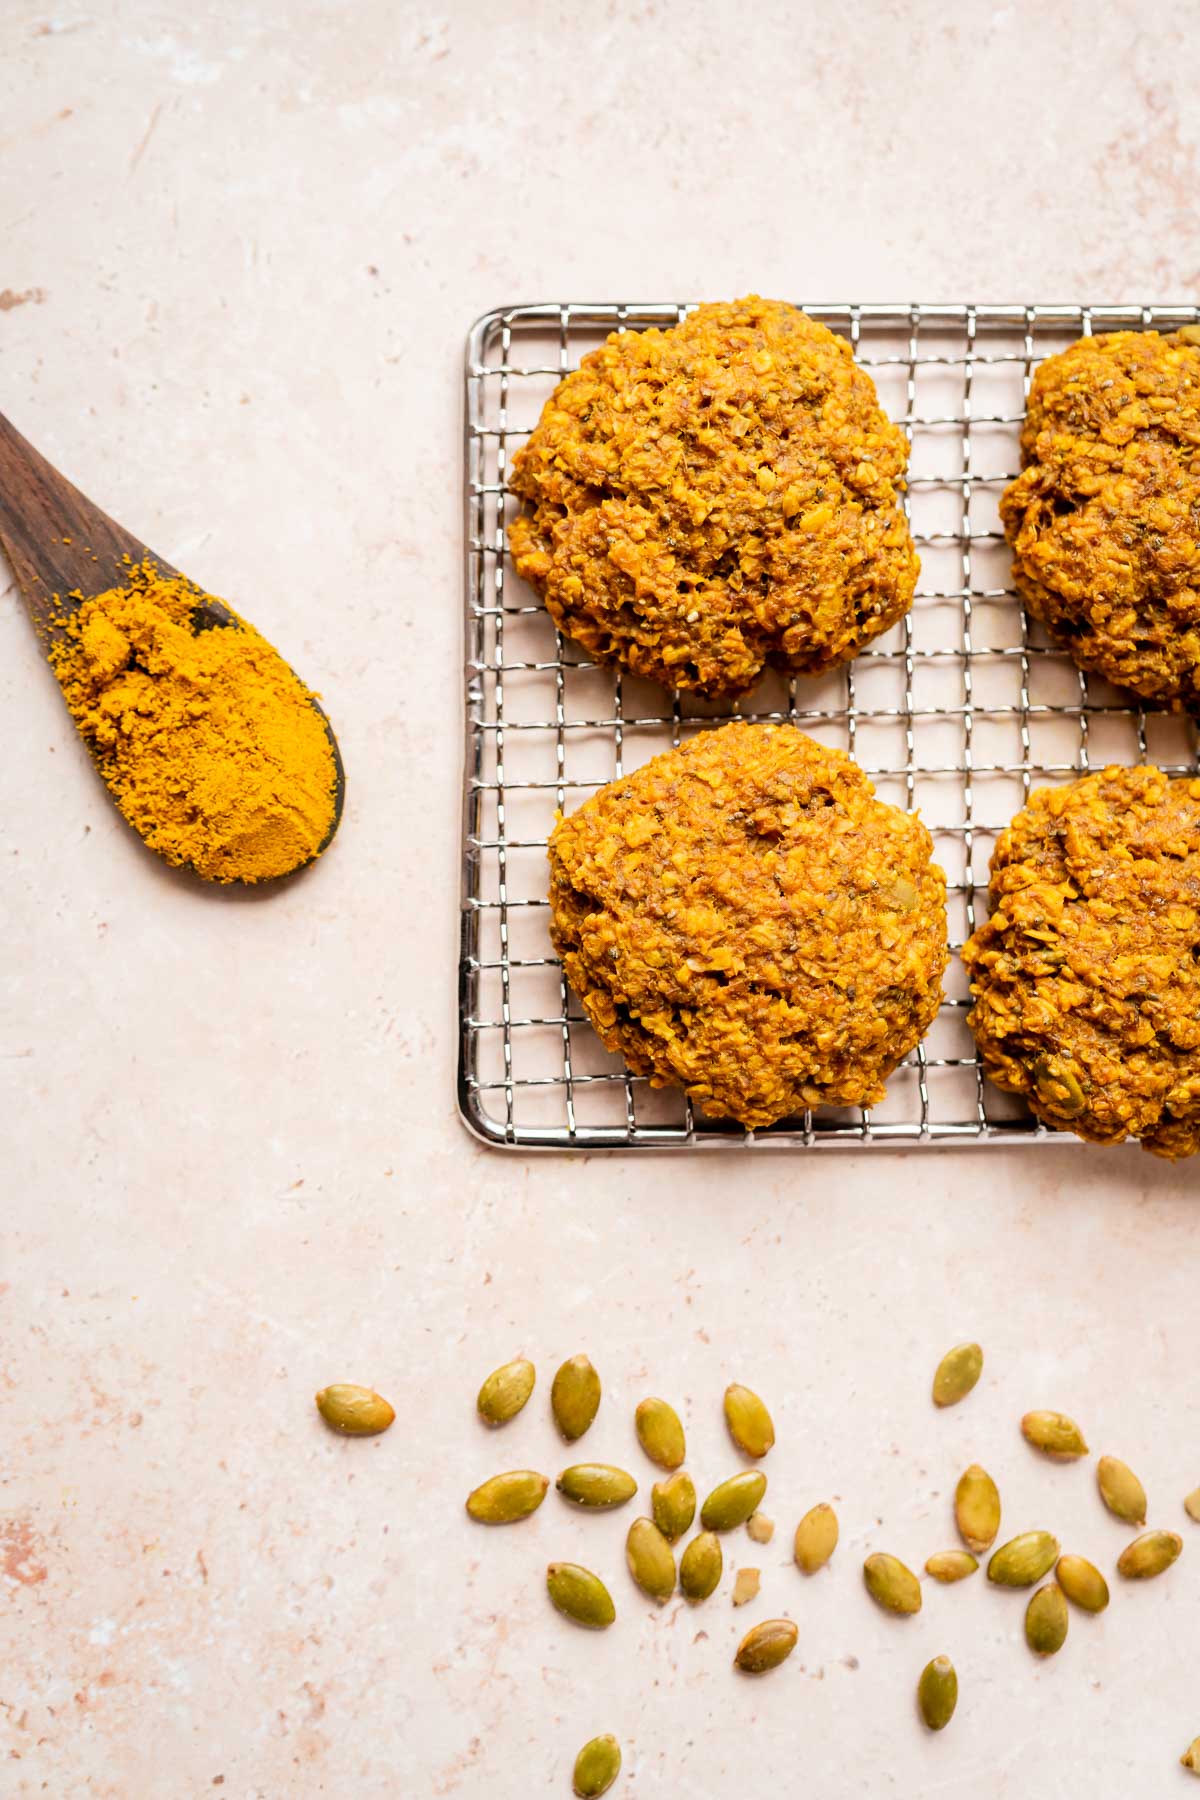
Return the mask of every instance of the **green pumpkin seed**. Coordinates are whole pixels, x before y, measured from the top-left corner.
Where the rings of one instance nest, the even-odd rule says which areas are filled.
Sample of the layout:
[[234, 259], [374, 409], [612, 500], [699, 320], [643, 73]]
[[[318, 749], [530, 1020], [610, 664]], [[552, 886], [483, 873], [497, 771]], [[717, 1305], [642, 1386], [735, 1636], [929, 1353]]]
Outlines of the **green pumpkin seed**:
[[939, 1364], [933, 1379], [932, 1394], [935, 1405], [946, 1407], [957, 1403], [969, 1394], [979, 1380], [983, 1365], [983, 1351], [977, 1343], [963, 1343], [948, 1351]]
[[758, 1545], [770, 1543], [774, 1536], [775, 1522], [757, 1510], [747, 1522], [747, 1535]]
[[1094, 1564], [1077, 1555], [1069, 1554], [1060, 1557], [1055, 1571], [1057, 1581], [1066, 1596], [1073, 1604], [1090, 1613], [1101, 1613], [1109, 1604], [1109, 1589], [1104, 1577]]
[[315, 1402], [322, 1417], [330, 1427], [345, 1435], [375, 1435], [387, 1430], [394, 1420], [395, 1412], [389, 1402], [373, 1390], [357, 1384], [337, 1383], [323, 1388], [316, 1393]]
[[[1188, 1769], [1193, 1773], [1200, 1774], [1200, 1737], [1196, 1737], [1180, 1759], [1181, 1765]], [[1196, 341], [1200, 341], [1199, 333]]]
[[522, 1410], [533, 1392], [536, 1378], [534, 1364], [526, 1359], [515, 1359], [493, 1371], [484, 1381], [477, 1397], [477, 1411], [487, 1424], [494, 1427], [508, 1422]]
[[920, 1713], [925, 1724], [930, 1731], [941, 1731], [950, 1721], [956, 1708], [958, 1695], [958, 1684], [956, 1672], [949, 1658], [941, 1654], [926, 1665], [919, 1680], [917, 1694]]
[[567, 1561], [548, 1564], [546, 1580], [549, 1597], [558, 1611], [575, 1622], [592, 1629], [602, 1629], [612, 1624], [616, 1616], [615, 1607], [606, 1586], [594, 1573], [579, 1565]]
[[650, 1518], [638, 1517], [630, 1526], [626, 1541], [626, 1559], [630, 1574], [639, 1588], [651, 1598], [661, 1603], [670, 1598], [674, 1591], [676, 1580], [675, 1559], [669, 1542]]
[[724, 1398], [725, 1417], [730, 1434], [738, 1448], [749, 1457], [760, 1458], [766, 1455], [776, 1441], [772, 1419], [763, 1401], [748, 1388], [737, 1384], [731, 1384], [726, 1390]]
[[926, 1572], [935, 1579], [944, 1584], [956, 1583], [977, 1571], [979, 1565], [976, 1557], [966, 1550], [951, 1550], [933, 1554], [925, 1564]]
[[683, 1426], [675, 1410], [662, 1398], [651, 1397], [640, 1401], [635, 1413], [635, 1426], [642, 1449], [649, 1458], [659, 1466], [669, 1471], [677, 1470], [685, 1461], [686, 1443]]
[[735, 1655], [735, 1665], [744, 1672], [761, 1673], [776, 1668], [790, 1655], [796, 1644], [798, 1633], [796, 1625], [790, 1620], [774, 1619], [761, 1622], [750, 1630], [741, 1641]]
[[586, 1432], [595, 1418], [601, 1398], [600, 1378], [589, 1359], [583, 1355], [577, 1355], [562, 1364], [554, 1378], [551, 1391], [551, 1408], [558, 1428], [565, 1441], [573, 1442]]
[[820, 1503], [806, 1513], [797, 1527], [794, 1542], [794, 1559], [801, 1571], [810, 1576], [828, 1563], [838, 1542], [839, 1530], [837, 1518], [832, 1507], [826, 1503]]
[[679, 1566], [679, 1587], [685, 1598], [694, 1603], [707, 1599], [715, 1590], [721, 1578], [723, 1567], [723, 1556], [719, 1538], [712, 1532], [701, 1532], [683, 1550]]
[[1025, 1636], [1030, 1649], [1040, 1656], [1054, 1655], [1062, 1646], [1068, 1633], [1069, 1619], [1066, 1601], [1062, 1589], [1053, 1581], [1036, 1590], [1028, 1604], [1025, 1617]]
[[863, 1566], [864, 1581], [870, 1594], [883, 1609], [898, 1613], [911, 1615], [920, 1611], [922, 1603], [920, 1583], [915, 1575], [896, 1557], [885, 1553], [875, 1553], [867, 1558]]
[[1197, 1488], [1185, 1498], [1184, 1507], [1188, 1514], [1195, 1522], [1200, 1523], [1200, 1488]]
[[1036, 1059], [1030, 1072], [1037, 1098], [1046, 1109], [1067, 1118], [1077, 1117], [1084, 1109], [1086, 1104], [1084, 1090], [1074, 1066], [1062, 1059], [1043, 1056]]
[[622, 1758], [619, 1744], [614, 1736], [608, 1734], [591, 1739], [579, 1752], [575, 1762], [573, 1774], [573, 1788], [578, 1800], [597, 1800], [611, 1788], [620, 1771]]
[[725, 1531], [733, 1529], [745, 1523], [760, 1504], [766, 1490], [766, 1477], [759, 1471], [745, 1470], [729, 1478], [714, 1488], [705, 1501], [701, 1510], [701, 1522], [704, 1530]]
[[979, 1464], [969, 1466], [960, 1478], [956, 1488], [955, 1503], [956, 1523], [964, 1542], [972, 1552], [981, 1553], [990, 1548], [998, 1532], [1001, 1516], [1000, 1498], [995, 1482]]
[[993, 1554], [987, 1568], [988, 1579], [996, 1584], [1014, 1587], [1031, 1586], [1042, 1578], [1057, 1560], [1060, 1550], [1059, 1541], [1046, 1531], [1030, 1531], [1010, 1540]]
[[653, 1520], [669, 1543], [673, 1543], [686, 1534], [693, 1522], [696, 1510], [696, 1493], [693, 1481], [687, 1472], [681, 1470], [654, 1484], [651, 1490]]
[[631, 1475], [617, 1467], [600, 1464], [577, 1464], [563, 1470], [555, 1483], [558, 1491], [575, 1504], [592, 1509], [609, 1509], [622, 1505], [632, 1498], [637, 1490], [637, 1483]]
[[1141, 1535], [1123, 1551], [1118, 1561], [1118, 1572], [1124, 1577], [1131, 1579], [1146, 1579], [1155, 1577], [1165, 1571], [1179, 1556], [1183, 1548], [1182, 1539], [1176, 1534], [1168, 1531], [1154, 1530]]
[[548, 1478], [533, 1470], [517, 1470], [499, 1474], [484, 1482], [471, 1493], [466, 1502], [467, 1512], [477, 1521], [489, 1524], [505, 1524], [515, 1522], [530, 1516], [541, 1505], [549, 1484]]
[[1072, 1460], [1088, 1455], [1088, 1447], [1078, 1426], [1066, 1415], [1051, 1411], [1035, 1411], [1025, 1414], [1021, 1422], [1022, 1432], [1031, 1446], [1054, 1460]]
[[1116, 1458], [1107, 1455], [1100, 1458], [1097, 1467], [1097, 1478], [1100, 1494], [1108, 1510], [1124, 1522], [1139, 1526], [1145, 1524], [1147, 1505], [1145, 1490], [1140, 1480], [1128, 1466]]

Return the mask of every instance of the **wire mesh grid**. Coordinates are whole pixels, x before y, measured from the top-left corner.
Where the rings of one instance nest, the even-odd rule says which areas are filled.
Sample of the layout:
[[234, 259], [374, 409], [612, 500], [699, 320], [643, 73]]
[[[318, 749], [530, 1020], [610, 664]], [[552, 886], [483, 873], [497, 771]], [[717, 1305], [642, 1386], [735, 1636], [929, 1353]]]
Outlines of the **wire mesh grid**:
[[[1018, 466], [1018, 439], [1030, 377], [1041, 360], [1098, 329], [1172, 329], [1200, 318], [1197, 306], [805, 305], [803, 309], [849, 339], [911, 447], [906, 506], [922, 566], [913, 611], [851, 664], [815, 680], [769, 673], [741, 702], [708, 703], [594, 664], [563, 635], [505, 558], [509, 466], [556, 382], [611, 330], [678, 323], [688, 304], [562, 304], [520, 305], [486, 314], [469, 333], [466, 363], [466, 704], [458, 1101], [468, 1127], [493, 1145], [563, 1149], [731, 1145], [809, 1148], [1078, 1141], [1046, 1130], [1018, 1100], [984, 1080], [965, 1019], [970, 1000], [958, 950], [986, 910], [987, 863], [997, 834], [1038, 785], [1067, 781], [1092, 768], [1147, 759], [1176, 774], [1198, 768], [1196, 727], [1078, 670], [1016, 603], [997, 504]], [[735, 717], [792, 722], [820, 741], [849, 750], [871, 777], [881, 798], [922, 813], [947, 876], [952, 956], [941, 1011], [925, 1040], [889, 1080], [886, 1100], [873, 1109], [821, 1108], [755, 1133], [701, 1115], [679, 1091], [653, 1088], [603, 1049], [568, 987], [549, 941], [545, 847], [555, 814], [692, 734]]]

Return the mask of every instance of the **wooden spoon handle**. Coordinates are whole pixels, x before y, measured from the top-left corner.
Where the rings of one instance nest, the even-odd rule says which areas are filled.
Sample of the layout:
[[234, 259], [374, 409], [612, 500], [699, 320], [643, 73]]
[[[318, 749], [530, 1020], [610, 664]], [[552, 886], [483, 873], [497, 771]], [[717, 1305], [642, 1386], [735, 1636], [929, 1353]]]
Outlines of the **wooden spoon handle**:
[[92, 503], [62, 475], [0, 413], [0, 543], [12, 567], [39, 638], [46, 646], [63, 635], [59, 617], [76, 603], [67, 598], [76, 589], [86, 595], [99, 592], [119, 582], [123, 556], [139, 562], [151, 556], [161, 569], [171, 572], [168, 565]]

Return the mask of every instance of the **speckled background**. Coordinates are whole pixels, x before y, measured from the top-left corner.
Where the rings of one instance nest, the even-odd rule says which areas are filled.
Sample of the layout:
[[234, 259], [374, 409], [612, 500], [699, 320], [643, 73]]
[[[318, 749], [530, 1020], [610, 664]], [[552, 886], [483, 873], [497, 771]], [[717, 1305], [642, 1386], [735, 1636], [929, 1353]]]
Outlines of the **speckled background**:
[[[1189, 1790], [1177, 1757], [1200, 1728], [1200, 1535], [1180, 1506], [1200, 1478], [1195, 1174], [1128, 1151], [584, 1161], [498, 1158], [465, 1137], [452, 1106], [458, 753], [460, 349], [469, 320], [495, 303], [530, 298], [822, 293], [834, 298], [1181, 300], [1200, 282], [1199, 41], [1187, 12], [1087, 5], [452, 5], [9, 0], [0, 19], [0, 406], [103, 507], [256, 621], [325, 696], [350, 770], [348, 814], [333, 853], [286, 892], [253, 898], [199, 892], [141, 851], [91, 775], [11, 588], [0, 595], [4, 1165], [0, 1300], [0, 1793], [137, 1800], [567, 1795], [573, 1751], [596, 1730], [622, 1737], [628, 1796], [1166, 1797]], [[767, 1506], [780, 1528], [768, 1549], [731, 1541], [726, 1564], [763, 1567], [763, 1600], [735, 1616], [726, 1585], [700, 1612], [643, 1605], [623, 1572], [623, 1519], [570, 1517], [557, 1499], [507, 1534], [468, 1528], [462, 1497], [497, 1466], [562, 1467], [544, 1401], [556, 1362], [586, 1347], [603, 1373], [606, 1399], [585, 1451], [653, 1478], [632, 1440], [631, 1407], [648, 1390], [681, 1405], [702, 1486], [734, 1467], [718, 1404], [731, 1376], [760, 1388], [777, 1416]], [[1073, 1626], [1063, 1653], [1036, 1667], [1021, 1641], [1022, 1599], [971, 1584], [929, 1591], [918, 1619], [885, 1619], [861, 1591], [861, 1556], [887, 1547], [915, 1563], [954, 1540], [948, 1501], [961, 1466], [978, 1457], [998, 1476], [1010, 1529], [1045, 1524], [1110, 1570], [1125, 1535], [1101, 1510], [1090, 1469], [1037, 1463], [1015, 1428], [1028, 1405], [1062, 1406], [1144, 1475], [1155, 1522], [1191, 1533], [1177, 1568]], [[545, 1604], [543, 1563], [575, 1554], [611, 1578], [620, 1618], [603, 1637], [573, 1632]], [[345, 1376], [389, 1393], [401, 1422], [372, 1443], [334, 1441], [312, 1411], [314, 1387]], [[528, 1415], [490, 1439], [471, 1412], [481, 1375], [520, 1349], [542, 1372]], [[767, 1681], [735, 1680], [729, 1657], [748, 1621], [780, 1611], [798, 1619], [798, 1653]], [[940, 1350], [966, 1334], [987, 1346], [985, 1379], [965, 1407], [935, 1416], [926, 1386]], [[843, 1541], [831, 1569], [805, 1583], [788, 1561], [794, 1521], [816, 1499], [836, 1499]], [[950, 1731], [927, 1738], [912, 1709], [916, 1674], [940, 1650], [957, 1661], [963, 1698]]]

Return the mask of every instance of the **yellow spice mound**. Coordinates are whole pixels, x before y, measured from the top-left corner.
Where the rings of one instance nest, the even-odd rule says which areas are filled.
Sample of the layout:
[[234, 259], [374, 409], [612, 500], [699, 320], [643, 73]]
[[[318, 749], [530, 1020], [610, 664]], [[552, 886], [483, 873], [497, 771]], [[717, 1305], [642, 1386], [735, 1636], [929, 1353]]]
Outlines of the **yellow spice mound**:
[[307, 690], [268, 642], [245, 621], [196, 631], [195, 613], [209, 597], [183, 577], [163, 575], [150, 562], [128, 567], [127, 585], [87, 598], [66, 622], [66, 638], [51, 649], [51, 661], [72, 715], [123, 815], [156, 852], [210, 881], [252, 883], [271, 879], [303, 865], [321, 850], [335, 821], [336, 768], [328, 731]]

